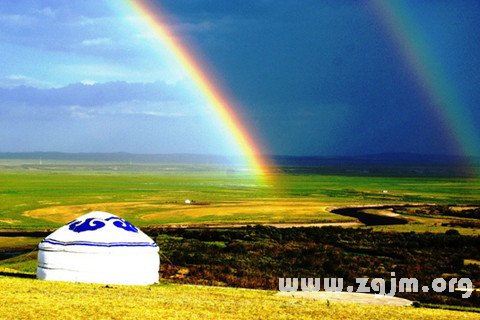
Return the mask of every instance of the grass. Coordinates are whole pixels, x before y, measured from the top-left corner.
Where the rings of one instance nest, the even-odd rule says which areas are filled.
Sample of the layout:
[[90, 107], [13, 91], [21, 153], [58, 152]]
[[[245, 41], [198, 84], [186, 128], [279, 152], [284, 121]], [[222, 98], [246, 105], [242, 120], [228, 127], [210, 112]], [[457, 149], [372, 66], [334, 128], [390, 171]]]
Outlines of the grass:
[[[270, 185], [263, 184], [251, 177], [217, 171], [204, 172], [190, 168], [172, 173], [164, 171], [106, 172], [87, 165], [83, 171], [71, 170], [68, 165], [53, 171], [9, 169], [0, 173], [0, 230], [44, 230], [58, 227], [82, 214], [95, 210], [108, 211], [121, 216], [139, 226], [170, 224], [189, 224], [331, 222], [345, 221], [349, 218], [329, 213], [328, 207], [351, 205], [410, 203], [426, 203], [472, 205], [480, 205], [480, 184], [478, 179], [343, 176], [308, 174], [282, 174], [269, 181]], [[272, 319], [339, 319], [395, 319], [399, 318], [418, 319], [463, 319], [478, 318], [478, 314], [471, 313], [408, 307], [377, 307], [331, 303], [275, 297], [271, 291], [179, 285], [163, 282], [159, 285], [144, 287], [115, 286], [111, 288], [95, 285], [40, 281], [13, 277], [0, 277], [0, 287], [3, 301], [0, 318], [9, 319], [84, 318], [89, 317], [115, 319], [125, 318], [214, 319], [249, 319], [253, 318]], [[13, 258], [2, 260], [0, 274], [18, 273], [24, 276], [32, 276], [36, 268], [36, 252], [32, 251]], [[440, 226], [442, 219], [415, 216], [409, 218], [418, 222], [405, 225], [372, 227], [376, 230], [396, 231], [443, 232], [453, 228]], [[35, 247], [41, 238], [15, 237], [0, 237], [0, 251], [24, 251]], [[472, 228], [455, 228], [463, 234], [479, 234], [479, 230]], [[199, 205], [185, 205], [184, 199], [194, 199]], [[212, 241], [209, 245], [221, 248], [225, 243]]]
[[478, 314], [465, 312], [407, 307], [375, 306], [346, 304], [276, 297], [272, 291], [253, 290], [199, 286], [179, 285], [162, 282], [162, 284], [144, 287], [136, 286], [110, 286], [43, 281], [10, 277], [0, 277], [0, 288], [2, 288], [2, 300], [9, 302], [2, 305], [1, 319], [50, 319], [54, 318], [75, 319], [90, 317], [101, 319], [157, 319], [161, 318], [176, 319], [357, 319], [396, 319], [400, 318], [413, 319], [478, 319]]
[[[32, 237], [0, 237], [0, 271], [6, 268], [11, 269], [6, 272], [26, 272], [35, 273], [37, 264], [37, 247], [42, 238]], [[13, 257], [9, 254], [13, 252], [20, 254]]]
[[32, 275], [36, 275], [37, 263], [37, 256], [38, 252], [36, 250], [32, 250], [32, 251], [24, 254], [0, 261], [0, 272], [17, 272], [24, 273]]
[[480, 309], [478, 308], [470, 307], [454, 306], [444, 305], [434, 304], [422, 303], [418, 305], [426, 308], [440, 309], [447, 310], [466, 311], [478, 313], [480, 313]]
[[17, 249], [21, 250], [25, 249], [28, 250], [36, 247], [38, 244], [42, 239], [43, 238], [35, 237], [4, 237], [0, 236], [0, 253], [7, 250], [10, 251]]
[[[265, 184], [251, 177], [223, 172], [204, 172], [192, 170], [181, 172], [140, 172], [69, 171], [67, 166], [60, 171], [33, 171], [23, 170], [0, 171], [0, 229], [19, 229], [40, 230], [58, 227], [80, 215], [95, 210], [108, 211], [121, 216], [140, 226], [164, 224], [190, 224], [254, 223], [337, 222], [349, 219], [328, 212], [327, 208], [333, 206], [417, 202], [447, 204], [480, 204], [480, 184], [478, 179], [431, 178], [342, 176], [307, 174], [279, 174]], [[205, 205], [185, 205], [184, 199], [192, 199]]]
[[424, 223], [411, 223], [403, 225], [374, 226], [369, 227], [376, 231], [393, 232], [410, 232], [423, 233], [427, 232], [436, 233], [444, 233], [449, 230], [454, 229], [458, 231], [463, 235], [480, 236], [480, 229], [476, 228], [467, 228], [442, 226], [438, 224], [434, 223], [430, 223], [427, 221]]

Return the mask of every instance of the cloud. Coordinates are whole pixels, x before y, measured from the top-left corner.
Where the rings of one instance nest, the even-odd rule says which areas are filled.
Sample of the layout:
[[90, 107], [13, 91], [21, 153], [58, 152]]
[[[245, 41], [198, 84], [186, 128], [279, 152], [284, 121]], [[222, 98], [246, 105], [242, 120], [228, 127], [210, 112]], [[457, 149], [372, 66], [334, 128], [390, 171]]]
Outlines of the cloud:
[[43, 16], [51, 18], [55, 18], [56, 16], [56, 11], [50, 7], [45, 7], [36, 11]]
[[208, 107], [190, 91], [189, 85], [184, 83], [168, 84], [161, 82], [147, 83], [108, 82], [87, 84], [77, 83], [57, 88], [37, 88], [22, 86], [10, 88], [0, 88], [0, 147], [2, 151], [48, 150], [72, 152], [112, 152], [121, 151], [147, 153], [216, 153], [220, 151], [226, 154], [237, 150], [229, 141], [229, 136], [219, 129], [218, 118], [207, 114]]
[[82, 45], [85, 46], [89, 47], [90, 46], [103, 46], [110, 45], [114, 42], [109, 38], [95, 38], [93, 39], [86, 39], [81, 42]]
[[85, 79], [86, 80], [82, 80], [80, 83], [84, 85], [93, 85], [97, 83], [97, 82], [93, 80]]
[[67, 109], [72, 117], [74, 118], [85, 119], [93, 118], [94, 116], [95, 109], [91, 108], [86, 108], [81, 106], [77, 106], [75, 105], [73, 106], [68, 106]]
[[56, 86], [49, 82], [37, 79], [23, 75], [19, 74], [13, 74], [0, 79], [0, 88], [12, 88], [22, 86], [40, 88], [51, 88]]
[[90, 47], [110, 46], [122, 39], [115, 39], [115, 33], [121, 26], [121, 18], [116, 16], [105, 2], [88, 3], [80, 1], [69, 1], [68, 4], [60, 2], [52, 2], [47, 5], [40, 3], [30, 3], [6, 4], [0, 3], [0, 36], [4, 42], [45, 51], [53, 51], [67, 53], [74, 51], [79, 52], [82, 48], [87, 51], [87, 55], [96, 54], [104, 57], [105, 52], [101, 51], [97, 52]]
[[119, 78], [132, 77], [132, 72], [128, 69], [126, 67], [107, 63], [84, 63], [82, 64], [71, 64], [58, 66], [58, 70], [64, 73], [68, 73], [79, 76], [84, 77], [98, 77]]
[[174, 84], [185, 80], [187, 77], [186, 71], [181, 68], [176, 61], [171, 58], [167, 59], [162, 59], [155, 57], [146, 61], [136, 57], [130, 59], [129, 64], [123, 64], [122, 58], [112, 62], [104, 61], [86, 61], [83, 63], [75, 61], [64, 64], [59, 64], [55, 66], [55, 71], [57, 75], [64, 75], [65, 78], [72, 79], [76, 79], [70, 82], [80, 82], [86, 80], [90, 80], [98, 83], [111, 81], [148, 82], [162, 81], [170, 84]]
[[70, 28], [76, 27], [76, 28], [80, 27], [84, 28], [85, 27], [91, 27], [99, 24], [100, 21], [103, 21], [99, 18], [96, 18], [84, 16], [85, 15], [79, 15], [81, 16], [74, 17], [69, 19], [69, 21], [66, 21], [65, 25]]
[[198, 115], [201, 108], [196, 100], [187, 92], [188, 88], [183, 83], [167, 84], [162, 82], [148, 83], [131, 83], [123, 82], [95, 83], [89, 82], [89, 84], [78, 83], [58, 88], [36, 88], [24, 86], [5, 88], [0, 88], [0, 112], [4, 117], [41, 119], [68, 117], [82, 119], [117, 116], [126, 117], [153, 117], [170, 118], [193, 117]]
[[1, 24], [5, 26], [20, 27], [29, 26], [36, 20], [32, 17], [27, 15], [19, 14], [0, 14], [0, 24]]
[[93, 107], [77, 105], [61, 106], [54, 112], [61, 112], [74, 118], [82, 119], [86, 119], [98, 117], [113, 117], [117, 116], [126, 117], [139, 117], [172, 118], [195, 117], [197, 112], [192, 111], [196, 109], [192, 103], [177, 101], [157, 101], [135, 100], [116, 102]]

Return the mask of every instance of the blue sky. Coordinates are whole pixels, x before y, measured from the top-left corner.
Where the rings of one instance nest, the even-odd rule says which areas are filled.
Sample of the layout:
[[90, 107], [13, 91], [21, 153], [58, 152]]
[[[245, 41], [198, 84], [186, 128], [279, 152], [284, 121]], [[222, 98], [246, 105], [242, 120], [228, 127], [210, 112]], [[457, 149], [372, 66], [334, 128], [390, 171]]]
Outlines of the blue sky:
[[[172, 28], [199, 56], [235, 105], [237, 111], [265, 144], [268, 153], [288, 155], [351, 155], [388, 152], [455, 153], [457, 142], [445, 124], [432, 114], [432, 106], [423, 98], [418, 84], [412, 77], [391, 36], [367, 1], [213, 1], [206, 0], [184, 1], [160, 0]], [[197, 153], [234, 154], [238, 151], [199, 93], [171, 55], [153, 39], [149, 30], [142, 27], [141, 21], [119, 1], [20, 1], [0, 1], [0, 151], [132, 152], [139, 153]], [[421, 35], [461, 102], [458, 112], [468, 114], [473, 123], [480, 122], [480, 21], [480, 4], [474, 1], [440, 1], [430, 2], [406, 1], [405, 5], [416, 30]], [[480, 138], [480, 128], [473, 134]]]

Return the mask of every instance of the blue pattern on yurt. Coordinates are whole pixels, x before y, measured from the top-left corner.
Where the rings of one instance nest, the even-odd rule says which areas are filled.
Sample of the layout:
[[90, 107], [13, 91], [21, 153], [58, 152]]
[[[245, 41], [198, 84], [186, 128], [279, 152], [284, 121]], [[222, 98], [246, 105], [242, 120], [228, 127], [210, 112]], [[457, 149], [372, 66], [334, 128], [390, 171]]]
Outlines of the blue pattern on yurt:
[[86, 231], [91, 231], [99, 229], [104, 227], [105, 223], [99, 219], [95, 218], [89, 218], [83, 221], [75, 220], [69, 224], [69, 230], [71, 230], [78, 233]]
[[79, 220], [75, 220], [69, 223], [69, 230], [79, 233], [87, 231], [92, 231], [97, 230], [102, 228], [106, 226], [106, 221], [111, 222], [113, 226], [131, 232], [137, 233], [138, 229], [133, 225], [129, 222], [123, 219], [116, 217], [110, 217], [106, 219], [96, 218], [89, 218], [83, 221]]
[[114, 220], [113, 223], [113, 225], [119, 228], [121, 228], [127, 231], [136, 232], [138, 232], [138, 229], [133, 225], [129, 222], [123, 219], [116, 217], [109, 217], [111, 218], [107, 218], [106, 221]]

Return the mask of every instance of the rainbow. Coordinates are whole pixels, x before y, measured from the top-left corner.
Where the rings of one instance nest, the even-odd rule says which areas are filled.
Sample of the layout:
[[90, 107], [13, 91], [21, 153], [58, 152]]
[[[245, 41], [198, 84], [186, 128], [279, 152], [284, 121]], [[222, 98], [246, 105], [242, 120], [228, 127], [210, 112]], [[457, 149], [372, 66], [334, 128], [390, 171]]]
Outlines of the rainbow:
[[409, 72], [413, 75], [415, 82], [434, 113], [434, 117], [440, 120], [453, 141], [457, 144], [457, 153], [461, 155], [472, 156], [480, 155], [479, 139], [474, 124], [468, 114], [468, 109], [459, 97], [456, 88], [450, 81], [434, 53], [431, 51], [409, 11], [406, 2], [396, 1], [372, 0], [370, 3], [374, 11], [378, 16], [382, 24], [398, 49]]
[[162, 15], [162, 11], [156, 3], [154, 7], [152, 3], [144, 0], [127, 0], [127, 3], [131, 10], [141, 17], [146, 24], [153, 32], [157, 41], [171, 53], [176, 59], [208, 102], [236, 143], [238, 148], [244, 157], [248, 166], [252, 172], [261, 177], [266, 177], [267, 168], [270, 166], [268, 159], [264, 156], [265, 152], [261, 152], [244, 121], [237, 115], [229, 102], [212, 80], [212, 78], [201, 66], [205, 64], [200, 63], [199, 58], [194, 55], [169, 28], [167, 21]]

